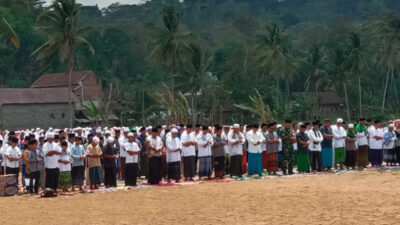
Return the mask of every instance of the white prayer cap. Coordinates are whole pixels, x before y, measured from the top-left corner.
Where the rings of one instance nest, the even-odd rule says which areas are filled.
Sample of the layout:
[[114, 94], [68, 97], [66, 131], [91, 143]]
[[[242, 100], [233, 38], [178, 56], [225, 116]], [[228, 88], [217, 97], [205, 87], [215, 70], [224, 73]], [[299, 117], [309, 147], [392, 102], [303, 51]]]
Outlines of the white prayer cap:
[[101, 141], [100, 140], [97, 136], [92, 139], [93, 143], [97, 144]]
[[166, 125], [162, 125], [162, 128], [165, 129], [168, 127]]
[[235, 124], [234, 123], [233, 128], [240, 128], [240, 125], [239, 124]]
[[110, 136], [109, 138], [108, 136], [107, 142], [110, 143], [114, 143], [115, 139], [114, 138]]
[[101, 133], [102, 131], [99, 127], [97, 130], [96, 128], [96, 133]]
[[49, 130], [53, 130], [53, 128], [51, 127], [49, 127]]
[[111, 131], [110, 130], [106, 130], [105, 133], [106, 134], [111, 134]]
[[55, 136], [55, 134], [51, 132], [47, 134], [47, 138], [54, 138]]
[[389, 124], [389, 128], [394, 128], [394, 124]]
[[354, 128], [354, 124], [349, 124], [348, 127], [350, 129]]
[[120, 131], [122, 129], [119, 127], [115, 127], [114, 130], [116, 131]]
[[283, 125], [279, 124], [277, 125], [277, 129], [279, 129], [283, 127], [281, 126]]
[[178, 130], [175, 128], [174, 127], [171, 131], [171, 133], [178, 133]]
[[127, 134], [127, 137], [133, 137], [134, 135], [134, 133], [130, 132]]
[[150, 130], [154, 127], [150, 126], [149, 126], [146, 128], [146, 130]]
[[129, 132], [129, 128], [128, 127], [124, 127], [123, 130], [123, 132]]
[[337, 121], [337, 123], [343, 123], [343, 119], [342, 118], [338, 118]]
[[37, 127], [39, 128], [36, 128], [37, 132], [38, 131], [42, 128]]
[[76, 130], [82, 130], [82, 128], [81, 127], [77, 127], [77, 128], [74, 129]]
[[108, 130], [108, 127], [104, 127], [104, 130]]

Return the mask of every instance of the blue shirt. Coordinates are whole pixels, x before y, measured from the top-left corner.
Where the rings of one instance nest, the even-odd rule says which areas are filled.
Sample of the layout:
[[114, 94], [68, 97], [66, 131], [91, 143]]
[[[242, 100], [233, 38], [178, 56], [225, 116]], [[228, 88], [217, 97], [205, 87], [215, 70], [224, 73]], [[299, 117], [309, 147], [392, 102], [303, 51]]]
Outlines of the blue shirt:
[[[321, 147], [324, 148], [332, 148], [332, 139], [329, 140], [324, 138], [322, 142], [321, 143]], [[332, 129], [329, 127], [322, 126], [320, 129], [320, 131], [322, 135], [327, 134], [332, 134]]]
[[84, 160], [81, 161], [80, 158], [82, 156], [86, 157], [86, 152], [83, 147], [82, 145], [74, 145], [72, 149], [72, 157], [73, 161], [72, 162], [72, 167], [80, 166], [84, 166]]

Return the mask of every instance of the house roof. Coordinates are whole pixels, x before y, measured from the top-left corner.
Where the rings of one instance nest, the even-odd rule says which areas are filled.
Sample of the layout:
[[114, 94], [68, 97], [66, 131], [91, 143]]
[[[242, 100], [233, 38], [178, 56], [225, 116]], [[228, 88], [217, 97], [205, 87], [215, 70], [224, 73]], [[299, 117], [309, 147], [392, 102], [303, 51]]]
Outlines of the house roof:
[[320, 92], [320, 104], [328, 105], [332, 105], [341, 104], [344, 102], [342, 100], [336, 92], [330, 91], [332, 92]]
[[[66, 86], [67, 86], [68, 82], [68, 77], [66, 73], [55, 73], [53, 74], [45, 74], [38, 78], [31, 86], [33, 88], [53, 87]], [[73, 72], [72, 73], [71, 80], [71, 84], [74, 85], [78, 85], [80, 81], [86, 85], [89, 84], [98, 84], [98, 80], [96, 74], [92, 71], [75, 71]]]
[[[68, 103], [68, 88], [42, 88], [38, 89], [32, 88], [0, 88], [0, 104], [33, 104], [64, 103]], [[79, 102], [76, 96], [72, 93], [70, 93], [72, 102]]]

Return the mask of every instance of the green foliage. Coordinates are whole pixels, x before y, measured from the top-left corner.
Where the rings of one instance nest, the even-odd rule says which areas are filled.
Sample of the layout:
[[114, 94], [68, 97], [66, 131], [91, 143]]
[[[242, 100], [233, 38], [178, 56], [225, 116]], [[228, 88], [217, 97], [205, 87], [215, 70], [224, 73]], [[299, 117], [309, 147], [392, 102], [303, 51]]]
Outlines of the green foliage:
[[249, 96], [250, 101], [250, 105], [240, 105], [234, 104], [234, 106], [240, 108], [240, 109], [248, 111], [258, 116], [259, 116], [260, 120], [261, 123], [265, 123], [273, 121], [276, 119], [276, 114], [270, 110], [270, 109], [269, 105], [265, 103], [262, 97], [257, 89], [255, 89], [256, 95], [252, 96]]
[[[116, 112], [131, 111], [123, 120], [139, 124], [177, 120], [204, 123], [236, 121], [240, 122], [255, 120], [249, 114], [237, 109], [229, 109], [234, 105], [249, 106], [249, 95], [255, 89], [262, 93], [262, 100], [268, 103], [271, 112], [275, 112], [277, 121], [285, 116], [301, 119], [318, 116], [319, 99], [318, 91], [336, 90], [347, 106], [350, 119], [360, 116], [385, 118], [385, 115], [395, 115], [399, 113], [397, 88], [400, 83], [400, 41], [400, 1], [392, 0], [284, 0], [243, 1], [235, 0], [163, 0], [151, 0], [139, 5], [129, 5], [113, 4], [103, 10], [93, 6], [79, 6], [72, 0], [56, 0], [48, 8], [43, 7], [42, 0], [1, 0], [0, 4], [1, 28], [13, 28], [12, 36], [18, 35], [20, 45], [18, 49], [11, 46], [10, 38], [0, 42], [0, 87], [28, 87], [43, 73], [62, 72], [69, 68], [77, 70], [93, 70], [99, 76], [106, 91], [111, 84]], [[295, 93], [312, 91], [315, 98], [305, 100]], [[182, 104], [180, 112], [172, 112], [167, 103]], [[68, 56], [73, 58], [72, 66], [68, 64]], [[185, 100], [186, 104], [175, 103]], [[259, 100], [256, 93], [253, 100]]]

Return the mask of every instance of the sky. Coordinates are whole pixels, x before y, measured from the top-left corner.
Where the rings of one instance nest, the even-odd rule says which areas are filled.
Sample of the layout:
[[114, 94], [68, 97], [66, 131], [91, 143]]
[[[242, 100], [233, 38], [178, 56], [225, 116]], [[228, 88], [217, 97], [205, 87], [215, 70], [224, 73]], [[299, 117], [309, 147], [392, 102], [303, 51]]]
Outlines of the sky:
[[[145, 0], [75, 0], [78, 2], [76, 3], [81, 3], [84, 5], [96, 5], [96, 3], [99, 7], [100, 8], [106, 7], [111, 4], [117, 2], [118, 2], [122, 4], [135, 4], [143, 2]], [[53, 1], [51, 0], [46, 0], [47, 3], [51, 3]]]

